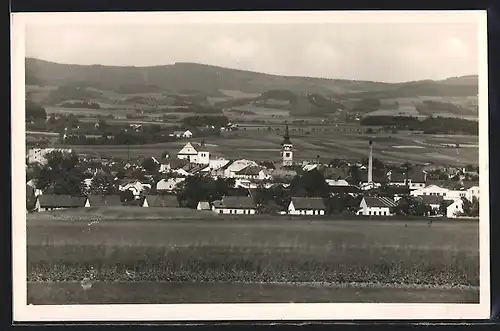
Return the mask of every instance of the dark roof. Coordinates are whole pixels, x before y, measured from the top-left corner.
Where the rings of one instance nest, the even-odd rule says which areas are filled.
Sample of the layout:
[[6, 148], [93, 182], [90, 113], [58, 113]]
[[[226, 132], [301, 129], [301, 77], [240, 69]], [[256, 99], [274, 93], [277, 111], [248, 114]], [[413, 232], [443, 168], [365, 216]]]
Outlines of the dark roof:
[[425, 183], [425, 175], [423, 171], [412, 171], [409, 176], [409, 179], [414, 183]]
[[397, 194], [406, 195], [410, 194], [410, 189], [406, 186], [392, 186], [390, 185], [385, 188], [386, 189], [381, 190], [381, 193], [388, 194]]
[[149, 207], [179, 207], [179, 202], [178, 204], [177, 196], [173, 195], [147, 195], [146, 198]]
[[247, 197], [251, 194], [250, 193], [249, 189], [245, 188], [237, 187], [239, 188], [229, 188], [226, 195], [224, 196], [241, 197]]
[[364, 199], [368, 207], [394, 207], [398, 204], [391, 199], [386, 197], [365, 197], [362, 199]]
[[361, 189], [355, 186], [349, 185], [341, 185], [339, 186], [329, 186], [329, 192], [332, 193], [360, 193], [361, 191]]
[[406, 180], [406, 175], [402, 173], [396, 172], [392, 172], [390, 176], [390, 182], [405, 182]]
[[445, 207], [447, 207], [451, 205], [453, 202], [454, 204], [454, 200], [443, 200], [444, 202]]
[[[372, 173], [372, 178], [373, 182], [379, 183], [384, 181], [385, 180], [384, 176], [379, 175], [381, 174]], [[368, 180], [368, 172], [366, 171], [360, 171], [359, 176], [360, 180], [363, 182], [367, 182]]]
[[257, 166], [252, 166], [250, 165], [236, 172], [239, 175], [258, 175], [261, 170], [261, 168]]
[[69, 207], [84, 207], [87, 199], [86, 197], [79, 197], [67, 195], [61, 195], [43, 194], [38, 197], [40, 205], [40, 207], [45, 208], [53, 208], [62, 207], [60, 208]]
[[105, 195], [107, 196], [99, 195], [90, 195], [89, 197], [88, 195], [89, 202], [92, 207], [99, 206], [103, 206], [107, 205], [114, 206], [121, 206], [122, 204], [121, 200], [119, 195]]
[[253, 199], [249, 197], [233, 196], [225, 196], [222, 200], [218, 200], [213, 203], [216, 208], [221, 208], [242, 209], [251, 209], [255, 208], [255, 205]]
[[292, 197], [291, 201], [296, 209], [307, 209], [318, 210], [322, 210], [326, 209], [323, 199], [324, 198], [312, 197]]
[[423, 203], [427, 205], [434, 204], [439, 204], [444, 200], [442, 196], [432, 195], [425, 195], [420, 197], [419, 197]]
[[466, 189], [468, 189], [474, 186], [478, 186], [479, 188], [479, 182], [477, 181], [463, 181], [463, 187]]

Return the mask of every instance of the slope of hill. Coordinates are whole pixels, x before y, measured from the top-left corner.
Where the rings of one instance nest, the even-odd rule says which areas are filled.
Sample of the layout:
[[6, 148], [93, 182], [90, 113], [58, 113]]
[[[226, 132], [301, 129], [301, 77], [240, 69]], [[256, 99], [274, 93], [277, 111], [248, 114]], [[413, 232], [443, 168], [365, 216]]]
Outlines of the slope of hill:
[[157, 92], [161, 89], [174, 91], [189, 90], [195, 90], [207, 95], [220, 96], [219, 89], [236, 90], [251, 93], [261, 93], [271, 90], [287, 90], [297, 93], [317, 93], [337, 97], [341, 94], [347, 94], [352, 97], [363, 97], [367, 94], [371, 96], [385, 97], [402, 96], [417, 96], [426, 95], [459, 96], [477, 95], [477, 76], [470, 76], [466, 79], [452, 78], [442, 81], [424, 81], [394, 84], [377, 82], [300, 77], [288, 77], [193, 63], [176, 63], [172, 65], [144, 67], [128, 67], [93, 65], [81, 65], [59, 64], [32, 58], [26, 58], [26, 84], [49, 85], [55, 86], [68, 85], [77, 85], [111, 90], [121, 93], [130, 93], [136, 90]]

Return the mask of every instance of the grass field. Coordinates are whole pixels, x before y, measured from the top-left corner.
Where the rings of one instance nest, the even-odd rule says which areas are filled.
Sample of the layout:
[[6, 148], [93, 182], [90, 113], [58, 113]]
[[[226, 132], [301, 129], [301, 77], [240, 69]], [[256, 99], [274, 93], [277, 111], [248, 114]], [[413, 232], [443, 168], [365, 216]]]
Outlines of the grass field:
[[[478, 164], [479, 158], [478, 137], [470, 136], [451, 136], [399, 134], [351, 134], [335, 132], [314, 131], [309, 134], [302, 132], [291, 132], [295, 160], [314, 160], [318, 154], [322, 160], [329, 160], [335, 158], [354, 159], [358, 160], [367, 157], [368, 149], [368, 140], [373, 140], [374, 157], [383, 161], [399, 163], [409, 162], [416, 163], [423, 163], [431, 161], [438, 164], [459, 165]], [[238, 158], [247, 158], [257, 160], [280, 160], [280, 151], [283, 131], [251, 130], [240, 130], [232, 133], [227, 136], [215, 137], [205, 137], [207, 149], [213, 157]], [[165, 152], [175, 155], [187, 141], [177, 141], [175, 142], [130, 146], [130, 156], [158, 156]], [[67, 146], [81, 153], [122, 157], [128, 157], [128, 146], [80, 146]], [[449, 143], [459, 143], [463, 148], [451, 148], [441, 145]], [[419, 147], [416, 153], [415, 145]], [[473, 147], [464, 147], [469, 145]]]
[[[145, 289], [172, 285], [155, 285], [150, 282], [163, 282], [173, 284], [200, 283], [203, 290], [188, 290], [182, 299], [159, 295], [158, 301], [183, 300], [187, 302], [207, 301], [220, 285], [228, 291], [224, 300], [238, 300], [234, 292], [242, 293], [242, 300], [255, 302], [273, 300], [280, 284], [295, 284], [280, 300], [291, 301], [309, 300], [315, 295], [326, 297], [341, 292], [336, 300], [379, 300], [388, 302], [399, 296], [403, 300], [414, 300], [408, 295], [447, 300], [473, 300], [479, 281], [478, 222], [435, 222], [430, 228], [425, 220], [356, 221], [255, 218], [226, 219], [199, 217], [165, 217], [164, 221], [113, 219], [103, 219], [93, 222], [88, 218], [72, 221], [63, 217], [44, 217], [42, 212], [29, 217], [27, 227], [28, 281], [37, 283], [29, 286], [28, 296], [37, 302], [62, 300], [61, 291], [69, 291], [66, 300], [80, 301], [82, 296], [70, 282], [79, 281], [93, 269], [97, 288], [105, 285], [108, 294], [95, 297], [88, 296], [88, 300], [112, 302], [143, 299], [117, 289], [121, 286], [135, 292], [134, 286]], [[362, 284], [389, 285], [389, 291], [336, 289], [350, 283]], [[332, 284], [328, 289], [311, 289], [305, 285], [318, 282]], [[214, 284], [252, 283], [248, 289]], [[276, 283], [258, 290], [252, 287], [259, 283]], [[125, 282], [129, 285], [108, 285], [108, 282]], [[126, 270], [135, 271], [135, 277], [127, 275]], [[431, 289], [419, 289], [423, 285], [429, 285]], [[403, 286], [410, 290], [404, 295]]]

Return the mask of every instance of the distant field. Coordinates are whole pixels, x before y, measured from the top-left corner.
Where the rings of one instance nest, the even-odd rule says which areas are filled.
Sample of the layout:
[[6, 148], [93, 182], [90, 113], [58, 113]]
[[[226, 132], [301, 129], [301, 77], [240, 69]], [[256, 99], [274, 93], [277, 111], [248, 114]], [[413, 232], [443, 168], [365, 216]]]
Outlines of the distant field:
[[[158, 289], [167, 287], [172, 283], [194, 282], [202, 285], [183, 285], [186, 291], [184, 296], [153, 296], [161, 301], [210, 302], [214, 290], [227, 288], [227, 295], [213, 297], [234, 302], [236, 293], [241, 293], [241, 299], [250, 302], [267, 302], [274, 299], [299, 302], [324, 301], [327, 293], [338, 293], [338, 298], [329, 300], [394, 302], [398, 298], [404, 301], [432, 301], [477, 302], [477, 288], [479, 280], [479, 238], [477, 221], [436, 221], [430, 227], [425, 220], [402, 221], [398, 220], [376, 221], [309, 220], [305, 219], [284, 220], [243, 218], [211, 219], [166, 219], [162, 221], [134, 220], [103, 220], [91, 223], [87, 221], [53, 220], [33, 214], [28, 220], [27, 229], [28, 281], [37, 283], [29, 286], [28, 296], [34, 302], [79, 301], [84, 299], [76, 286], [67, 282], [81, 280], [91, 266], [96, 273], [96, 287], [89, 292], [86, 300], [97, 301], [145, 300], [119, 291], [128, 288], [132, 291], [152, 289], [155, 285], [146, 282], [165, 281], [167, 285], [156, 285]], [[269, 296], [254, 293], [261, 282], [291, 284], [328, 283], [334, 286], [319, 285], [317, 290], [291, 287], [289, 294], [277, 295], [277, 288], [263, 286], [261, 291]], [[376, 284], [370, 288], [387, 285], [386, 295], [375, 289], [342, 290], [346, 284]], [[129, 285], [103, 284], [111, 281], [127, 281]], [[124, 270], [135, 270], [135, 276], [131, 280]], [[437, 288], [426, 291], [418, 290], [426, 284]], [[325, 293], [316, 299], [312, 295], [314, 291]], [[69, 291], [69, 296], [64, 300], [61, 291]], [[47, 281], [66, 282], [62, 284], [47, 284]], [[238, 282], [255, 283], [247, 286]], [[234, 283], [225, 286], [218, 283]], [[397, 288], [406, 288], [406, 292]]]
[[247, 105], [243, 106], [234, 107], [231, 109], [234, 109], [246, 111], [251, 111], [257, 114], [258, 115], [273, 116], [279, 116], [288, 117], [290, 113], [289, 111], [281, 109], [268, 107], [255, 106], [251, 105]]
[[[368, 152], [368, 140], [373, 140], [374, 157], [384, 161], [400, 163], [408, 162], [423, 163], [431, 161], [437, 163], [456, 165], [479, 164], [479, 149], [475, 147], [453, 148], [442, 146], [447, 143], [458, 143], [464, 145], [478, 145], [478, 137], [470, 136], [453, 136], [415, 135], [407, 133], [389, 134], [383, 133], [371, 134], [350, 134], [328, 131], [314, 131], [308, 134], [291, 130], [291, 139], [294, 145], [294, 159], [299, 160], [314, 160], [318, 154], [324, 160], [329, 160], [335, 158], [358, 159], [366, 157]], [[234, 132], [227, 136], [215, 137], [205, 137], [204, 140], [211, 145], [206, 147], [213, 157], [240, 158], [249, 158], [257, 160], [270, 160], [277, 161], [281, 158], [278, 150], [281, 146], [283, 131], [273, 131], [248, 129]], [[174, 156], [188, 140], [174, 142], [134, 146], [130, 146], [130, 156], [149, 156], [160, 155], [164, 152], [168, 152]], [[68, 146], [82, 153], [110, 155], [120, 157], [128, 157], [128, 146]], [[197, 143], [200, 139], [191, 139]], [[419, 147], [417, 153], [414, 145]]]
[[228, 96], [232, 98], [238, 99], [239, 98], [254, 98], [260, 96], [260, 94], [258, 93], [248, 93], [237, 90], [227, 90], [221, 89], [219, 91]]

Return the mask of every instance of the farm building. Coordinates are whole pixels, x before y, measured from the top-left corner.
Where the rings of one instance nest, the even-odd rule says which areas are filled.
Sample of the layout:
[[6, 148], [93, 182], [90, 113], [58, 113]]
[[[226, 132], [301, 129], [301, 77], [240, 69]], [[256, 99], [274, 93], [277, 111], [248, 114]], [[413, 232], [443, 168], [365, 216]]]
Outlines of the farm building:
[[211, 210], [211, 207], [209, 202], [207, 201], [199, 201], [197, 206], [197, 210]]
[[162, 179], [156, 183], [156, 190], [159, 191], [170, 191], [174, 190], [177, 186], [185, 180], [185, 178], [179, 177], [181, 178], [176, 178]]
[[391, 199], [387, 197], [364, 197], [360, 204], [360, 208], [357, 213], [358, 215], [371, 216], [389, 216], [393, 215], [392, 208], [397, 206], [396, 202]]
[[183, 146], [183, 147], [177, 154], [177, 158], [179, 159], [183, 159], [188, 160], [191, 162], [195, 160], [198, 154], [198, 151], [194, 148], [190, 142], [187, 143], [187, 144]]
[[142, 204], [142, 207], [158, 207], [179, 208], [180, 206], [176, 195], [147, 195], [144, 200]]
[[256, 210], [254, 202], [251, 197], [245, 197], [225, 196], [222, 200], [218, 200], [213, 202], [212, 209], [215, 213], [222, 214], [255, 214]]
[[76, 208], [89, 207], [90, 205], [87, 197], [76, 197], [68, 195], [60, 195], [44, 194], [39, 196], [38, 195], [35, 205], [35, 210], [40, 212], [44, 211], [64, 209], [71, 208]]
[[87, 197], [89, 202], [90, 207], [112, 206], [122, 206], [122, 203], [119, 195], [91, 195]]
[[323, 198], [311, 197], [292, 197], [292, 198], [288, 206], [288, 214], [295, 215], [324, 215], [326, 210], [325, 204], [324, 203]]

